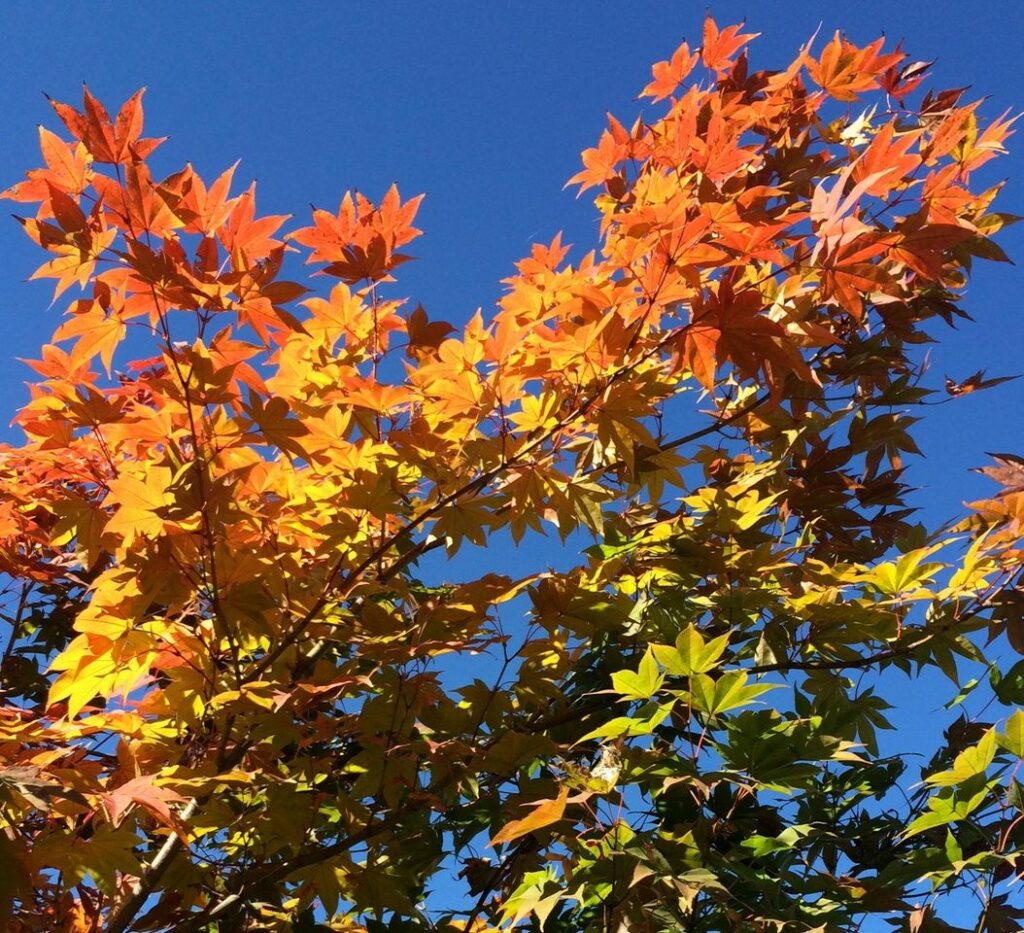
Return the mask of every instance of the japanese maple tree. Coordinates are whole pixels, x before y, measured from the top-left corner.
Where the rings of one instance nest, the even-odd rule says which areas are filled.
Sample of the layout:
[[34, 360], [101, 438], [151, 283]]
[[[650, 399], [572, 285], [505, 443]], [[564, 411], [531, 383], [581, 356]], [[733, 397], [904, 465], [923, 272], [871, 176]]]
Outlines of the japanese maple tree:
[[[1013, 119], [984, 123], [962, 90], [926, 91], [927, 66], [877, 42], [860, 48], [841, 36], [809, 43], [784, 71], [756, 70], [747, 61], [751, 34], [706, 20], [702, 44], [654, 65], [645, 118], [609, 125], [571, 183], [596, 194], [601, 236], [588, 253], [552, 240], [518, 262], [496, 310], [457, 327], [398, 297], [395, 280], [413, 242], [419, 197], [344, 195], [337, 210], [315, 209], [308, 224], [257, 213], [255, 188], [234, 186], [234, 167], [207, 183], [189, 166], [161, 178], [159, 138], [144, 137], [141, 91], [112, 116], [87, 90], [82, 108], [53, 102], [62, 130], [39, 129], [43, 166], [6, 191], [26, 232], [48, 255], [33, 277], [51, 279], [66, 315], [32, 367], [31, 399], [15, 414], [22, 440], [0, 447], [0, 587], [5, 634], [0, 672], [0, 909], [16, 931], [298, 930], [841, 931], [880, 921], [912, 933], [947, 930], [954, 915], [992, 933], [1020, 927], [1011, 891], [1024, 871], [1024, 665], [1023, 458], [1003, 453], [985, 467], [994, 491], [949, 528], [920, 525], [905, 471], [924, 406], [999, 384], [980, 372], [937, 393], [924, 370], [921, 344], [949, 336], [974, 258], [1006, 259], [993, 237], [1007, 222], [977, 171], [1001, 153]], [[952, 683], [949, 717], [923, 770], [884, 749], [886, 694], [937, 672]], [[502, 576], [501, 550], [544, 533], [585, 548], [572, 571], [550, 571], [542, 547], [532, 576]]]

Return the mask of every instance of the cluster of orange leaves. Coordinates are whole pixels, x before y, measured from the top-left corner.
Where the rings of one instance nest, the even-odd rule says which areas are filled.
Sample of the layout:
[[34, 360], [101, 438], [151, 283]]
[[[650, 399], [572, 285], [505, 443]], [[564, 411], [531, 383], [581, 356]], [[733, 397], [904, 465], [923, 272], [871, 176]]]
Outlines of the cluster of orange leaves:
[[[613, 118], [572, 182], [599, 190], [601, 245], [571, 265], [558, 237], [519, 262], [493, 319], [477, 315], [458, 331], [384, 295], [418, 230], [413, 225], [421, 198], [403, 201], [393, 187], [378, 204], [346, 194], [337, 212], [315, 210], [312, 225], [282, 233], [288, 217], [257, 214], [255, 186], [232, 194], [232, 167], [208, 186], [190, 166], [157, 180], [150, 168], [162, 140], [143, 138], [141, 91], [112, 118], [86, 90], [83, 109], [53, 103], [69, 138], [39, 130], [44, 165], [4, 194], [36, 208], [23, 228], [50, 256], [33, 277], [55, 280], [55, 299], [77, 290], [51, 343], [31, 365], [38, 378], [16, 420], [26, 440], [0, 449], [0, 572], [44, 587], [84, 581], [89, 590], [69, 643], [52, 659], [49, 698], [39, 706], [0, 708], [0, 765], [25, 768], [68, 791], [47, 797], [48, 847], [40, 854], [25, 837], [15, 855], [31, 874], [61, 862], [54, 850], [72, 845], [83, 818], [133, 835], [156, 823], [185, 836], [189, 829], [172, 810], [195, 783], [228, 766], [251, 773], [268, 766], [254, 749], [235, 755], [247, 722], [270, 710], [304, 710], [317, 730], [317, 698], [359, 693], [361, 681], [330, 667], [302, 663], [324, 638], [344, 638], [359, 656], [383, 665], [474, 644], [486, 606], [510, 595], [517, 584], [492, 576], [458, 588], [460, 609], [422, 604], [412, 616], [372, 616], [374, 593], [403, 593], [402, 568], [436, 542], [485, 544], [497, 531], [599, 529], [601, 504], [679, 480], [680, 459], [660, 450], [652, 418], [687, 386], [706, 392], [723, 414], [744, 387], [763, 385], [778, 405], [798, 386], [812, 393], [827, 379], [815, 361], [867, 324], [873, 309], [892, 327], [923, 313], [915, 301], [924, 291], [962, 285], [960, 251], [986, 240], [1000, 225], [987, 210], [996, 190], [971, 191], [970, 175], [1001, 151], [1011, 120], [978, 127], [976, 107], [951, 91], [904, 109], [925, 68], [875, 43], [861, 49], [837, 35], [815, 56], [809, 44], [786, 71], [749, 73], [745, 48], [752, 36], [707, 22], [702, 49], [681, 48], [655, 67], [645, 95], [668, 104], [664, 116], [627, 127]], [[296, 251], [335, 283], [325, 295], [284, 277]], [[882, 90], [891, 112], [857, 120], [837, 106]], [[85, 738], [116, 736], [114, 759], [92, 753]], [[72, 898], [71, 917], [102, 909]], [[707, 80], [682, 86], [701, 65]]]

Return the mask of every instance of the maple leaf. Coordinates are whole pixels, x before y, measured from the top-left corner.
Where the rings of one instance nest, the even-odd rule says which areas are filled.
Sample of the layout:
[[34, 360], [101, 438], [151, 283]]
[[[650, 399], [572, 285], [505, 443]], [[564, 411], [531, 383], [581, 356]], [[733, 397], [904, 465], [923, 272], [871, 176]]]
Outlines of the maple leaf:
[[720, 111], [715, 110], [711, 115], [702, 138], [698, 137], [694, 141], [692, 156], [693, 163], [713, 182], [720, 185], [741, 170], [752, 170], [757, 158], [757, 150], [752, 147], [743, 147], [739, 145], [740, 134], [733, 129]]
[[884, 198], [891, 190], [899, 185], [922, 164], [921, 156], [910, 153], [910, 149], [921, 139], [921, 130], [906, 132], [896, 136], [896, 121], [892, 120], [879, 130], [854, 166], [853, 179], [858, 183], [872, 176], [876, 181], [864, 190], [864, 194]]
[[[311, 298], [302, 303], [313, 315], [312, 319], [305, 325], [311, 335], [333, 347], [340, 339], [344, 339], [344, 347], [355, 352], [362, 351], [369, 355], [378, 354], [387, 350], [392, 332], [407, 329], [407, 324], [398, 313], [398, 305], [390, 302], [378, 302], [372, 307], [365, 302], [361, 293], [352, 291], [343, 281], [333, 287], [328, 299]], [[416, 324], [425, 319], [425, 312], [418, 317], [414, 314]]]
[[417, 306], [406, 321], [406, 330], [408, 337], [408, 343], [406, 349], [407, 355], [413, 358], [422, 358], [436, 355], [442, 342], [455, 328], [446, 321], [440, 320], [430, 321], [422, 306]]
[[750, 378], [763, 371], [768, 382], [777, 388], [778, 382], [786, 372], [791, 371], [808, 380], [814, 379], [794, 346], [788, 341], [784, 328], [764, 314], [763, 299], [757, 289], [747, 288], [735, 293], [731, 281], [725, 279], [720, 282], [716, 291], [694, 303], [691, 322], [683, 332], [681, 343], [681, 357], [685, 365], [705, 388], [712, 388], [719, 365], [731, 360], [741, 375]]
[[71, 317], [54, 333], [53, 339], [57, 342], [70, 339], [77, 339], [69, 359], [69, 367], [85, 366], [94, 356], [99, 355], [108, 375], [111, 371], [113, 355], [126, 333], [126, 325], [116, 313], [107, 313], [94, 301], [79, 302]]
[[822, 182], [816, 187], [811, 201], [810, 216], [820, 240], [812, 257], [812, 262], [822, 249], [833, 250], [848, 243], [871, 229], [857, 216], [855, 209], [863, 196], [884, 177], [892, 173], [893, 168], [889, 167], [863, 178], [847, 192], [846, 187], [855, 170], [855, 164], [842, 170], [828, 191]]
[[0, 196], [23, 202], [42, 202], [38, 219], [45, 219], [51, 212], [46, 202], [52, 189], [76, 196], [81, 195], [91, 180], [91, 169], [92, 159], [83, 144], [77, 144], [74, 149], [52, 132], [40, 125], [39, 130], [41, 151], [47, 168], [31, 170], [27, 174], [27, 180], [19, 183], [4, 191]]
[[703, 29], [703, 44], [701, 50], [701, 60], [705, 66], [720, 75], [732, 69], [735, 53], [751, 40], [758, 37], [760, 33], [741, 34], [742, 23], [729, 26], [720, 30], [712, 17], [708, 15], [705, 19]]
[[47, 278], [57, 279], [54, 294], [54, 300], [74, 284], [84, 287], [95, 271], [97, 262], [107, 248], [113, 243], [117, 233], [116, 229], [95, 230], [90, 226], [68, 236], [64, 231], [49, 224], [18, 218], [27, 232], [34, 239], [54, 254], [55, 258], [43, 264], [31, 275], [30, 279]]
[[184, 803], [185, 799], [181, 795], [167, 787], [160, 786], [155, 783], [156, 775], [144, 775], [132, 779], [110, 791], [100, 794], [101, 805], [109, 820], [115, 828], [120, 826], [128, 812], [135, 806], [141, 806], [161, 824], [173, 830], [184, 842], [188, 842], [188, 829], [175, 812], [171, 809], [172, 805]]
[[434, 524], [433, 533], [439, 540], [445, 540], [448, 554], [453, 556], [459, 549], [464, 538], [477, 546], [486, 546], [487, 532], [494, 523], [493, 512], [493, 500], [481, 497], [472, 500], [461, 501], [441, 511]]
[[569, 786], [562, 786], [557, 798], [532, 802], [533, 812], [521, 819], [513, 821], [507, 824], [490, 839], [490, 845], [495, 846], [512, 841], [520, 837], [558, 822], [563, 818], [569, 795]]
[[[589, 188], [601, 184], [610, 184], [611, 180], [619, 178], [619, 164], [628, 156], [628, 133], [624, 142], [614, 133], [608, 130], [602, 133], [597, 147], [586, 149], [581, 156], [585, 169], [572, 176], [565, 185], [580, 183], [580, 193]], [[613, 119], [609, 114], [609, 120]]]
[[[888, 94], [902, 104], [908, 95], [918, 88], [928, 75], [928, 71], [935, 61], [915, 61], [899, 67], [895, 64], [891, 65], [886, 71], [881, 81], [882, 86]], [[900, 51], [899, 45], [896, 51]]]
[[688, 44], [684, 41], [672, 55], [671, 59], [655, 63], [651, 68], [653, 80], [642, 90], [641, 95], [652, 97], [655, 102], [670, 96], [690, 73], [700, 59], [700, 52], [691, 52]]
[[143, 123], [143, 110], [141, 100], [145, 89], [140, 89], [121, 106], [116, 121], [112, 121], [105, 108], [89, 91], [87, 87], [83, 87], [83, 111], [79, 111], [69, 105], [50, 99], [51, 105], [74, 137], [81, 140], [96, 162], [115, 164], [145, 159], [164, 140], [160, 139], [140, 139]]
[[973, 471], [989, 477], [1004, 487], [1003, 494], [1007, 495], [1014, 493], [1024, 492], [1024, 457], [1013, 454], [1003, 453], [988, 453], [998, 465], [975, 468]]
[[832, 39], [825, 47], [817, 61], [805, 51], [804, 55], [809, 75], [822, 89], [838, 101], [854, 101], [863, 93], [879, 86], [883, 77], [889, 69], [897, 65], [906, 56], [900, 51], [882, 54], [884, 39], [880, 38], [866, 47], [861, 48], [848, 41], [837, 30]]
[[411, 226], [423, 194], [401, 203], [397, 187], [393, 185], [385, 195], [379, 207], [360, 194], [345, 193], [336, 215], [317, 208], [313, 214], [314, 226], [298, 229], [291, 235], [291, 239], [314, 250], [306, 262], [328, 262], [323, 272], [353, 284], [363, 279], [380, 280], [386, 277], [394, 267], [410, 258], [394, 251], [417, 237], [422, 232]]
[[8, 765], [0, 768], [0, 784], [14, 789], [33, 806], [44, 812], [50, 811], [53, 800], [65, 799], [84, 806], [88, 806], [88, 802], [82, 794], [53, 777], [47, 775], [37, 767], [30, 765]]
[[161, 196], [178, 218], [184, 222], [186, 231], [212, 237], [231, 215], [239, 199], [228, 197], [233, 175], [239, 163], [237, 162], [229, 168], [207, 189], [206, 185], [190, 166], [160, 183], [157, 188]]
[[410, 393], [407, 387], [400, 385], [391, 385], [379, 382], [372, 378], [366, 379], [357, 376], [347, 378], [344, 383], [345, 399], [350, 405], [384, 415], [391, 413], [394, 409], [407, 403]]
[[1020, 114], [1011, 117], [1008, 109], [999, 119], [992, 121], [979, 135], [976, 118], [973, 113], [969, 115], [965, 135], [960, 147], [959, 158], [963, 173], [967, 174], [976, 170], [998, 155], [1006, 152], [1005, 142], [1013, 133], [1009, 130], [1020, 118]]
[[167, 468], [151, 467], [141, 478], [129, 475], [122, 475], [108, 482], [108, 494], [104, 504], [115, 504], [115, 510], [105, 527], [105, 533], [120, 536], [124, 547], [132, 547], [138, 538], [155, 538], [163, 533], [165, 522], [164, 511], [173, 502], [169, 490], [171, 474]]
[[283, 241], [273, 236], [290, 215], [271, 215], [258, 218], [255, 211], [255, 181], [245, 192], [236, 198], [228, 218], [217, 229], [217, 235], [224, 247], [236, 260], [235, 264], [237, 269], [248, 269], [250, 265], [265, 260], [276, 250], [283, 246]]
[[947, 376], [945, 380], [945, 391], [950, 395], [955, 397], [990, 388], [1020, 378], [1020, 376], [1008, 376], [985, 379], [985, 370], [979, 370], [965, 379], [957, 381]]
[[944, 223], [935, 218], [929, 223], [919, 216], [912, 216], [894, 226], [896, 237], [888, 241], [888, 255], [893, 259], [901, 261], [920, 275], [941, 279], [952, 249], [962, 244], [969, 244], [977, 239], [973, 229], [954, 223]]
[[245, 406], [245, 411], [254, 423], [263, 441], [279, 449], [301, 457], [306, 455], [304, 447], [297, 439], [305, 436], [308, 432], [305, 426], [295, 418], [286, 399], [281, 397], [271, 397], [266, 400], [251, 391], [248, 402]]

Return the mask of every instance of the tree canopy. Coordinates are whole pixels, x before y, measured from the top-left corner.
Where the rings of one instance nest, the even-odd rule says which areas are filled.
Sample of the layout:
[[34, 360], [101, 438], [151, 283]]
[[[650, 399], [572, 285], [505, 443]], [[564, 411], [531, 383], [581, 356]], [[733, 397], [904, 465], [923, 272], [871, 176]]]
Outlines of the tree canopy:
[[[707, 19], [700, 48], [682, 44], [643, 90], [651, 114], [628, 124], [613, 118], [570, 183], [596, 196], [600, 236], [587, 253], [552, 239], [518, 262], [496, 310], [454, 327], [399, 295], [421, 197], [344, 195], [337, 210], [315, 209], [307, 225], [257, 213], [255, 186], [233, 188], [233, 167], [208, 184], [189, 166], [159, 178], [160, 138], [144, 137], [141, 90], [112, 116], [86, 89], [82, 109], [53, 101], [62, 132], [39, 129], [43, 164], [7, 190], [26, 233], [49, 255], [33, 276], [51, 279], [67, 313], [36, 361], [30, 399], [15, 415], [24, 440], [0, 446], [0, 588], [6, 633], [0, 675], [0, 908], [18, 931], [492, 931], [725, 931], [1018, 930], [1024, 914], [1012, 898], [1024, 867], [1024, 658], [1024, 459], [1007, 452], [982, 465], [993, 491], [946, 527], [921, 524], [906, 473], [917, 422], [940, 404], [1005, 381], [985, 374], [932, 386], [921, 347], [951, 334], [974, 259], [1007, 260], [993, 237], [1010, 221], [978, 171], [1001, 153], [1013, 119], [984, 122], [963, 89], [926, 90], [928, 66], [878, 42], [860, 48], [841, 36], [809, 42], [784, 70], [756, 70], [747, 59], [752, 34]], [[952, 687], [931, 760], [920, 767], [884, 749], [887, 710], [937, 671]], [[542, 547], [528, 577], [501, 574], [505, 549], [547, 534], [582, 550], [572, 570], [551, 570]]]

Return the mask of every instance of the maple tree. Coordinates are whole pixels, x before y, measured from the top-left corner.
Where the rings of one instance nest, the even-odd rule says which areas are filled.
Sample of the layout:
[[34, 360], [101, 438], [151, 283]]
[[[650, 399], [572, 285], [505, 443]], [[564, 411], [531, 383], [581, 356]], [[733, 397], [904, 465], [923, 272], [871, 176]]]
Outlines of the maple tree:
[[[601, 240], [572, 263], [559, 236], [518, 262], [495, 314], [455, 327], [392, 295], [421, 201], [389, 190], [378, 203], [351, 194], [304, 226], [257, 213], [255, 187], [233, 192], [233, 167], [208, 184], [189, 166], [158, 180], [150, 166], [162, 140], [144, 137], [140, 91], [113, 118], [86, 90], [82, 110], [54, 101], [64, 136], [40, 129], [43, 164], [5, 194], [28, 209], [20, 224], [50, 258], [35, 272], [69, 303], [16, 420], [24, 441], [0, 447], [0, 564], [6, 637], [0, 673], [0, 904], [11, 931], [244, 930], [858, 930], [868, 917], [917, 933], [957, 929], [941, 917], [949, 902], [989, 933], [1016, 929], [1023, 914], [1007, 892], [1024, 870], [1024, 663], [994, 659], [1024, 654], [1024, 458], [1002, 453], [982, 469], [996, 485], [953, 526], [928, 530], [916, 521], [904, 470], [929, 390], [918, 349], [956, 321], [973, 258], [1006, 259], [992, 237], [1009, 222], [975, 173], [1003, 150], [1013, 119], [983, 123], [962, 90], [923, 93], [927, 67], [878, 42], [860, 48], [841, 36], [806, 46], [784, 71], [751, 70], [750, 35], [707, 19], [700, 49], [683, 44], [643, 91], [659, 116], [610, 124], [571, 182], [597, 193]], [[881, 690], [939, 671], [956, 686], [946, 729], [922, 771], [879, 747], [889, 705]], [[428, 555], [504, 546], [545, 532], [588, 544], [574, 569], [514, 579], [493, 571], [495, 560], [439, 562]], [[948, 400], [1005, 381], [980, 373], [945, 387]], [[973, 689], [993, 694], [974, 717], [960, 712]]]

